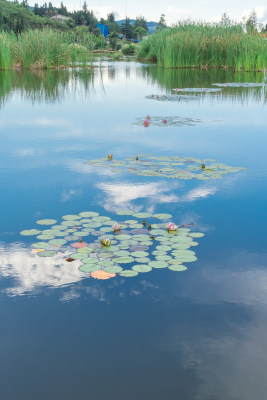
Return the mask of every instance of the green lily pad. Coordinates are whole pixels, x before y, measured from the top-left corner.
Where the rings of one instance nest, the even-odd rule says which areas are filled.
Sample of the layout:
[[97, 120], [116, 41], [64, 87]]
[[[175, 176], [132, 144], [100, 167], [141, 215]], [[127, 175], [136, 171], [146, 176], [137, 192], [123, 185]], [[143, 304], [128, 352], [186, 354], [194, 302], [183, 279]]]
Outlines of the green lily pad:
[[97, 264], [99, 263], [99, 259], [97, 258], [83, 258], [82, 260], [83, 264]]
[[119, 250], [113, 253], [116, 257], [125, 257], [125, 256], [127, 257], [131, 255], [132, 254], [128, 251], [124, 250]]
[[40, 231], [36, 229], [33, 229], [29, 230], [24, 230], [19, 233], [24, 236], [30, 236], [37, 235], [42, 231]]
[[145, 251], [135, 251], [131, 253], [131, 256], [137, 258], [135, 257], [139, 258], [143, 258], [149, 256], [149, 253]]
[[151, 261], [150, 258], [146, 257], [139, 257], [141, 258], [137, 258], [136, 257], [135, 262], [138, 262], [144, 264], [149, 263]]
[[152, 267], [148, 266], [150, 265], [141, 264], [140, 265], [136, 265], [132, 267], [132, 271], [133, 269], [134, 271], [142, 273], [149, 272], [152, 270]]
[[161, 261], [167, 261], [171, 259], [172, 259], [172, 257], [168, 255], [158, 255], [154, 258], [156, 258], [156, 260]]
[[79, 216], [83, 218], [85, 218], [96, 217], [100, 214], [96, 212], [92, 212], [88, 211], [89, 212], [83, 212], [79, 213]]
[[83, 248], [78, 248], [77, 251], [79, 253], [85, 254], [89, 254], [93, 252], [94, 250], [93, 248], [87, 247], [81, 247]]
[[168, 266], [167, 262], [163, 261], [150, 261], [148, 265], [153, 268], [167, 268]]
[[43, 219], [36, 221], [37, 224], [44, 225], [53, 225], [57, 223], [57, 220], [53, 219]]
[[130, 256], [126, 256], [124, 257], [119, 257], [115, 259], [116, 263], [121, 264], [131, 263], [134, 262], [134, 258]]
[[47, 242], [37, 242], [35, 244], [34, 242], [31, 246], [34, 248], [39, 249], [45, 248], [50, 246], [49, 245]]
[[159, 219], [168, 219], [172, 218], [172, 215], [171, 214], [167, 214], [161, 213], [163, 214], [154, 214], [153, 217]]
[[104, 268], [104, 272], [105, 271], [109, 273], [119, 273], [123, 271], [123, 269], [121, 267], [113, 265], [114, 266], [107, 266]]
[[87, 258], [87, 254], [80, 253], [76, 252], [78, 253], [74, 253], [70, 254], [70, 256], [68, 257], [75, 259], [83, 260], [83, 259]]
[[95, 264], [85, 264], [81, 265], [78, 269], [82, 272], [87, 272], [89, 273], [95, 271], [100, 270], [101, 267], [99, 265]]
[[133, 277], [138, 275], [138, 272], [133, 270], [122, 270], [124, 271], [120, 272], [120, 275], [123, 277]]
[[82, 217], [79, 215], [66, 215], [62, 217], [63, 220], [72, 221], [80, 219]]
[[187, 267], [183, 265], [179, 264], [172, 264], [174, 265], [169, 265], [168, 268], [173, 271], [183, 271], [187, 270]]
[[134, 213], [133, 216], [137, 218], [148, 218], [152, 216], [152, 215], [151, 213], [143, 212], [143, 213], [141, 212], [139, 213]]
[[41, 235], [43, 234], [39, 235], [36, 237], [40, 240], [50, 240], [55, 238], [55, 236], [51, 235]]
[[117, 211], [116, 214], [119, 215], [131, 215], [134, 213], [132, 211], [126, 210], [119, 210], [121, 211]]
[[43, 251], [45, 252], [41, 252], [37, 253], [39, 257], [52, 257], [58, 252], [54, 251]]
[[53, 239], [48, 242], [52, 245], [63, 245], [67, 243], [67, 241], [63, 239]]
[[190, 236], [196, 238], [202, 237], [205, 235], [203, 233], [197, 232], [194, 232], [190, 233]]

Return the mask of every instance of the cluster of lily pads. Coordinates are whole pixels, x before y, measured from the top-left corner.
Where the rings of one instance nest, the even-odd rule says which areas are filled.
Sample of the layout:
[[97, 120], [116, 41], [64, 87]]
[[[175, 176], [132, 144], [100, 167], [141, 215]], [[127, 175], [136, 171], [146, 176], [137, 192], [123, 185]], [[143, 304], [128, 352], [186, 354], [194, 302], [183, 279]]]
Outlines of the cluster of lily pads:
[[173, 88], [175, 89], [171, 89], [176, 92], [180, 92], [185, 93], [185, 92], [196, 93], [209, 93], [220, 92], [221, 90], [222, 89], [208, 88]]
[[145, 96], [146, 99], [151, 99], [159, 101], [165, 101], [178, 102], [183, 101], [194, 100], [197, 98], [193, 96], [183, 95], [155, 95], [151, 94], [153, 95]]
[[266, 85], [263, 83], [245, 83], [239, 82], [237, 83], [216, 83], [212, 84], [213, 86], [222, 87], [232, 87], [237, 88], [244, 87], [248, 88], [261, 87]]
[[217, 160], [207, 159], [198, 159], [191, 157], [183, 157], [175, 156], [169, 157], [165, 156], [157, 157], [149, 155], [139, 155], [127, 158], [123, 160], [117, 160], [109, 157], [92, 160], [85, 163], [101, 167], [106, 167], [110, 168], [112, 172], [122, 172], [125, 168], [131, 173], [142, 176], [153, 176], [176, 179], [191, 179], [195, 178], [199, 180], [205, 180], [222, 178], [223, 175], [230, 173], [238, 172], [245, 169], [241, 167], [232, 167], [225, 164], [214, 162]]
[[41, 219], [36, 222], [40, 227], [45, 226], [49, 229], [35, 229], [23, 230], [20, 234], [24, 236], [36, 236], [37, 241], [31, 244], [32, 252], [41, 257], [52, 257], [59, 253], [63, 254], [67, 262], [80, 260], [79, 271], [90, 273], [92, 277], [99, 279], [108, 279], [118, 274], [123, 277], [131, 277], [156, 269], [167, 268], [173, 271], [183, 271], [188, 268], [182, 264], [196, 261], [195, 252], [189, 249], [199, 244], [194, 239], [204, 236], [203, 233], [192, 231], [184, 225], [180, 227], [169, 220], [173, 217], [169, 214], [152, 214], [144, 212], [137, 213], [127, 210], [117, 211], [117, 218], [121, 221], [113, 220], [109, 217], [100, 215], [96, 212], [87, 211], [76, 215], [64, 215], [59, 225], [55, 219]]
[[134, 125], [138, 125], [138, 126], [142, 125], [146, 127], [152, 125], [161, 127], [166, 125], [168, 122], [168, 126], [192, 126], [203, 121], [199, 120], [201, 119], [196, 119], [183, 117], [171, 116], [166, 117], [156, 116], [152, 117], [148, 116], [144, 119], [145, 118], [136, 118]]

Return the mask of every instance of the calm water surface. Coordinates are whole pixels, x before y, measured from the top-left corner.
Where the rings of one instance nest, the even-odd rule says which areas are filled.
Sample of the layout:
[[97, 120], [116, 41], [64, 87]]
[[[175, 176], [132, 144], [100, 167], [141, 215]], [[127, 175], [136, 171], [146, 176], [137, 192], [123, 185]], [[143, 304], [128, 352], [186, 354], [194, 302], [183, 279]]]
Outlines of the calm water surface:
[[[0, 285], [0, 378], [0, 394], [2, 400], [70, 400], [74, 399], [159, 400], [262, 400], [266, 399], [267, 337], [267, 261], [266, 242], [267, 166], [267, 88], [225, 88], [219, 93], [196, 93], [187, 101], [173, 102], [145, 99], [149, 95], [171, 94], [174, 87], [213, 87], [211, 83], [238, 82], [264, 82], [263, 74], [236, 75], [219, 71], [166, 71], [133, 62], [104, 62], [101, 70], [40, 73], [22, 72], [0, 72], [0, 166], [1, 170]], [[119, 277], [105, 281], [85, 277], [72, 263], [54, 264], [52, 258], [45, 266], [34, 262], [29, 248], [34, 239], [19, 235], [20, 230], [36, 227], [35, 220], [42, 218], [54, 218], [60, 220], [63, 215], [92, 210], [116, 219], [115, 212], [122, 208], [159, 213], [171, 213], [176, 223], [193, 222], [197, 230], [206, 234], [195, 249], [198, 260], [189, 264], [186, 272], [176, 272], [160, 269], [128, 279]], [[181, 180], [137, 176], [126, 172], [115, 174], [83, 163], [92, 159], [104, 157], [109, 153], [123, 158], [142, 153], [151, 153], [157, 156], [184, 156], [213, 159], [232, 166], [242, 166], [247, 170], [209, 181]], [[189, 118], [193, 121], [190, 125], [145, 127], [135, 122], [148, 114], [152, 116]]]

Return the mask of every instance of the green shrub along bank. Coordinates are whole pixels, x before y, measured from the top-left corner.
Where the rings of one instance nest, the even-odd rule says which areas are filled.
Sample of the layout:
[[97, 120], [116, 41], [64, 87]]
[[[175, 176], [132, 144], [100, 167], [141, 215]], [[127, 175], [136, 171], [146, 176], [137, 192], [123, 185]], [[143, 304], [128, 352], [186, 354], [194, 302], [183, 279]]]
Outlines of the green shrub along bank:
[[149, 38], [141, 42], [138, 53], [139, 59], [156, 61], [159, 66], [165, 68], [184, 68], [193, 67], [198, 68], [217, 67], [224, 67], [231, 68], [237, 71], [264, 70], [267, 66], [267, 40], [257, 32], [250, 33], [246, 33], [241, 25], [235, 25], [227, 26], [220, 24], [211, 24], [189, 22], [185, 23], [180, 23], [174, 27], [160, 30], [151, 35]]
[[92, 60], [92, 51], [96, 48], [104, 48], [105, 42], [90, 33], [80, 35], [69, 32], [61, 32], [50, 29], [42, 30], [31, 30], [23, 32], [17, 36], [13, 33], [4, 32], [0, 33], [0, 69], [24, 68], [41, 69], [57, 68], [80, 64], [88, 65], [88, 62]]

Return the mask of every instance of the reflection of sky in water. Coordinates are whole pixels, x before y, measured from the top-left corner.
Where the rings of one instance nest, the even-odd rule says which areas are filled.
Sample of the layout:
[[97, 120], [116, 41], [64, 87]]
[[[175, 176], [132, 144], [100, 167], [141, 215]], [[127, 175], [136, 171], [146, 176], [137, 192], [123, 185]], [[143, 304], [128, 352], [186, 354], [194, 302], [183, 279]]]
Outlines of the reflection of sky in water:
[[[144, 97], [152, 93], [170, 94], [173, 87], [194, 87], [199, 77], [199, 85], [210, 87], [213, 82], [223, 82], [221, 72], [173, 72], [163, 76], [161, 71], [132, 63], [115, 63], [116, 68], [104, 66], [102, 77], [96, 69], [94, 79], [88, 75], [60, 72], [54, 80], [47, 76], [49, 89], [41, 85], [43, 77], [35, 75], [35, 84], [28, 74], [13, 79], [15, 83], [3, 93], [3, 82], [0, 78], [0, 149], [1, 215], [0, 316], [2, 324], [0, 335], [1, 351], [0, 372], [3, 379], [0, 392], [4, 400], [37, 398], [41, 400], [49, 398], [67, 399], [91, 397], [97, 400], [110, 397], [120, 399], [152, 398], [157, 399], [181, 397], [185, 400], [245, 400], [265, 398], [266, 340], [266, 207], [266, 100], [257, 89], [229, 89], [227, 93], [202, 96], [200, 101], [179, 103], [150, 101]], [[128, 207], [142, 211], [171, 213], [176, 223], [194, 222], [197, 230], [206, 232], [196, 249], [198, 260], [188, 265], [186, 273], [158, 270], [130, 279], [117, 278], [99, 282], [78, 271], [78, 262], [64, 263], [60, 254], [56, 261], [31, 255], [28, 248], [35, 238], [19, 236], [20, 230], [35, 227], [35, 220], [42, 218], [54, 218], [60, 220], [63, 215], [92, 210], [114, 218], [114, 210]], [[229, 165], [247, 167], [245, 171], [207, 182], [167, 180], [124, 173], [112, 175], [108, 170], [96, 170], [83, 162], [104, 156], [110, 152], [121, 158], [143, 153], [211, 158]], [[133, 126], [133, 121], [148, 114], [198, 119], [217, 122], [169, 128]]]

